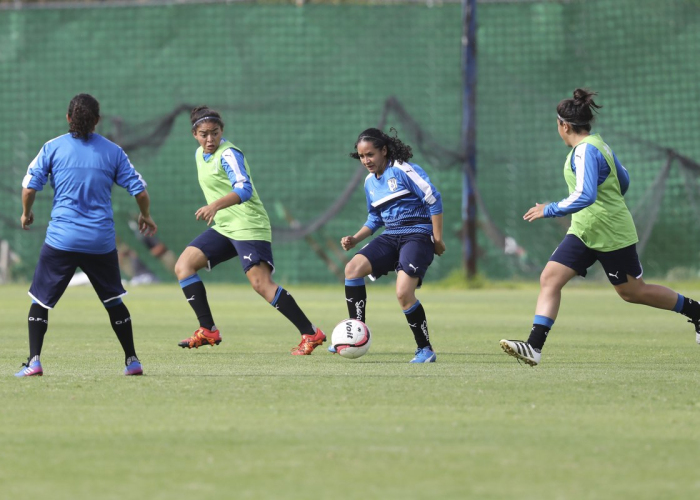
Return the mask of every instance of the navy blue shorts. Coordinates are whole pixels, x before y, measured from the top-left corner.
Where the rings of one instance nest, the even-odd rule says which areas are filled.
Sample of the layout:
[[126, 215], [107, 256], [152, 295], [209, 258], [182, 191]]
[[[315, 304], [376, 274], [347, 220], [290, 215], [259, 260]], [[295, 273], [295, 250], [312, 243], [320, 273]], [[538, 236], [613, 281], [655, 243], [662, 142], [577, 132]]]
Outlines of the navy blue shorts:
[[553, 253], [549, 260], [562, 264], [576, 271], [580, 276], [585, 277], [587, 273], [587, 269], [597, 261], [601, 263], [611, 284], [618, 285], [627, 283], [627, 274], [639, 279], [644, 272], [637, 253], [635, 244], [616, 250], [608, 252], [597, 251], [589, 248], [577, 237], [572, 234], [567, 234], [564, 239]]
[[427, 271], [434, 258], [434, 244], [430, 235], [419, 233], [410, 234], [390, 235], [383, 234], [374, 239], [357, 253], [366, 257], [370, 262], [372, 269], [370, 279], [375, 280], [382, 276], [386, 275], [391, 271], [403, 271], [410, 276], [419, 278], [419, 287]]
[[209, 228], [193, 240], [188, 246], [196, 247], [204, 253], [208, 260], [209, 270], [221, 263], [238, 256], [245, 273], [253, 266], [257, 265], [261, 262], [265, 262], [269, 264], [274, 274], [274, 266], [271, 246], [270, 242], [259, 240], [238, 240], [230, 239], [211, 228]]
[[105, 303], [118, 299], [127, 293], [122, 285], [117, 253], [117, 249], [105, 254], [92, 254], [59, 250], [45, 244], [42, 247], [30, 289], [29, 294], [35, 301], [45, 308], [52, 309], [64, 293], [77, 268], [81, 269], [88, 277], [100, 300]]

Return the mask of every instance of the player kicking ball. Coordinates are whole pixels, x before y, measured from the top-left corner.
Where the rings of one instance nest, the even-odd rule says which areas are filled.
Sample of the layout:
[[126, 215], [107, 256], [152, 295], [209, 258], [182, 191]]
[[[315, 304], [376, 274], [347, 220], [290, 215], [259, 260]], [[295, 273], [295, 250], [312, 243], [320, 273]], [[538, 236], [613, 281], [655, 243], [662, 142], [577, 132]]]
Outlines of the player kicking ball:
[[181, 254], [175, 266], [175, 271], [184, 294], [198, 319], [200, 326], [191, 337], [181, 341], [178, 345], [184, 348], [197, 348], [203, 345], [218, 345], [222, 340], [220, 332], [214, 322], [203, 283], [197, 272], [204, 268], [210, 269], [218, 264], [237, 257], [253, 289], [298, 328], [302, 340], [292, 351], [292, 355], [309, 355], [327, 339], [323, 331], [312, 324], [288, 292], [272, 280], [274, 266], [271, 245], [271, 228], [268, 216], [253, 184], [250, 168], [241, 150], [223, 138], [224, 123], [219, 113], [206, 107], [197, 107], [191, 111], [192, 134], [200, 145], [195, 154], [199, 183], [208, 204], [195, 211], [196, 220], [205, 220], [208, 225], [216, 223], [193, 240]]
[[600, 107], [592, 100], [596, 93], [583, 89], [576, 89], [571, 99], [562, 100], [557, 107], [557, 129], [564, 143], [572, 149], [565, 161], [564, 172], [570, 195], [562, 201], [548, 204], [535, 204], [523, 217], [528, 223], [540, 218], [560, 217], [571, 214], [571, 225], [567, 234], [550, 258], [540, 277], [540, 288], [533, 325], [527, 342], [516, 340], [501, 340], [500, 345], [506, 353], [532, 366], [536, 366], [541, 362], [543, 346], [558, 314], [561, 300], [561, 290], [575, 275], [586, 276], [588, 268], [598, 261], [602, 264], [608, 278], [618, 294], [625, 301], [677, 312], [685, 316], [695, 326], [696, 342], [700, 345], [700, 304], [666, 287], [647, 283], [642, 280], [643, 270], [636, 251], [637, 235], [633, 220], [623, 198], [629, 186], [629, 175], [610, 148], [599, 135], [590, 133], [595, 111]]
[[441, 196], [422, 167], [408, 161], [412, 156], [411, 148], [395, 136], [391, 136], [374, 127], [360, 133], [350, 156], [359, 160], [368, 171], [365, 183], [368, 217], [364, 225], [355, 234], [343, 237], [340, 242], [343, 249], [349, 251], [384, 225], [384, 232], [361, 249], [345, 266], [345, 284], [346, 302], [350, 318], [365, 322], [367, 297], [364, 276], [374, 280], [393, 271], [397, 273], [396, 296], [414, 337], [417, 347], [411, 363], [430, 363], [436, 361], [436, 355], [431, 344], [425, 310], [415, 294], [434, 258], [443, 254], [446, 248], [442, 238], [443, 221]]

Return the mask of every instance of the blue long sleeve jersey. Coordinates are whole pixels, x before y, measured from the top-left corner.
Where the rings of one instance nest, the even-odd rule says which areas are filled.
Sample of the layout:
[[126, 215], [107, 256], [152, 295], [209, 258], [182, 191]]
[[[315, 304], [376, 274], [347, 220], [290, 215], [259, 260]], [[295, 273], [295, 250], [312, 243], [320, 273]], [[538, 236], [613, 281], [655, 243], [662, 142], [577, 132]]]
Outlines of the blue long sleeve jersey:
[[[574, 191], [566, 198], [558, 202], [554, 202], [547, 205], [544, 210], [544, 217], [560, 217], [577, 212], [593, 204], [597, 198], [597, 189], [607, 178], [611, 173], [610, 168], [602, 153], [595, 147], [585, 142], [576, 147], [571, 157], [570, 167], [576, 176], [576, 186]], [[628, 172], [620, 163], [614, 153], [612, 153], [615, 163], [616, 171], [621, 189], [621, 195], [625, 194], [629, 186], [630, 180]]]
[[369, 174], [365, 180], [365, 190], [368, 213], [368, 218], [365, 224], [373, 233], [381, 227], [385, 226], [384, 234], [396, 234], [423, 233], [432, 235], [432, 223], [431, 216], [441, 214], [443, 210], [442, 206], [441, 195], [432, 184], [428, 176], [422, 168], [411, 163], [394, 162], [387, 167], [382, 176], [378, 178], [373, 174]]
[[[245, 168], [245, 162], [243, 153], [233, 148], [229, 148], [223, 152], [221, 161], [222, 167], [226, 173], [232, 185], [232, 192], [235, 192], [240, 198], [242, 204], [251, 198], [253, 191], [253, 187], [248, 174]], [[206, 152], [203, 156], [206, 162], [212, 156]], [[222, 137], [221, 143], [226, 142]]]
[[112, 186], [116, 184], [126, 189], [133, 197], [146, 189], [146, 183], [130, 162], [124, 151], [117, 145], [98, 134], [92, 133], [87, 140], [75, 139], [69, 134], [62, 135], [46, 143], [29, 166], [22, 183], [22, 187], [41, 191], [48, 181], [54, 190], [53, 206], [45, 242], [50, 246], [59, 250], [98, 254], [108, 253], [116, 248], [116, 239], [111, 201]]

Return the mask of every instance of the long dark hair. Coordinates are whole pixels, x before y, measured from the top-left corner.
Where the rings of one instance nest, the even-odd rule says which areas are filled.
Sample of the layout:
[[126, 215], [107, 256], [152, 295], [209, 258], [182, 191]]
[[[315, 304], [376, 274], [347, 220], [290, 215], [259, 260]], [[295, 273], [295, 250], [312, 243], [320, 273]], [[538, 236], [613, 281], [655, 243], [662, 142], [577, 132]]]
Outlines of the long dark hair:
[[568, 123], [572, 126], [574, 132], [579, 133], [584, 130], [591, 131], [591, 124], [595, 118], [594, 112], [597, 113], [597, 109], [603, 108], [594, 102], [593, 97], [598, 93], [587, 89], [577, 88], [573, 94], [573, 98], [562, 100], [557, 107], [557, 113], [560, 119]]
[[99, 101], [89, 94], [78, 94], [70, 101], [67, 114], [70, 119], [69, 127], [69, 131], [74, 138], [79, 138], [86, 141], [89, 137], [89, 134], [93, 132], [100, 118], [100, 112]]
[[389, 130], [394, 132], [393, 137], [376, 128], [370, 128], [363, 131], [358, 137], [354, 145], [355, 151], [349, 154], [351, 157], [359, 160], [359, 156], [357, 152], [357, 146], [360, 141], [371, 141], [375, 148], [380, 149], [385, 146], [387, 147], [387, 160], [390, 162], [396, 160], [402, 162], [406, 162], [413, 156], [411, 147], [403, 143], [397, 136], [396, 130], [393, 127]]
[[192, 126], [192, 130], [194, 131], [196, 125], [207, 122], [213, 122], [219, 124], [222, 130], [224, 129], [224, 123], [219, 112], [213, 110], [206, 106], [199, 106], [194, 108], [191, 112], [190, 118]]

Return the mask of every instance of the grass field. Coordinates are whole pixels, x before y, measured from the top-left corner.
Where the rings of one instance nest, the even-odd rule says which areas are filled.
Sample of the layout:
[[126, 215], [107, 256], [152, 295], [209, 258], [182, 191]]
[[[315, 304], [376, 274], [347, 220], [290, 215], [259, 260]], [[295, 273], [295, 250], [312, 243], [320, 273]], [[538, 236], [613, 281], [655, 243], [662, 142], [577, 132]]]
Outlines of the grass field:
[[[125, 301], [134, 320], [137, 349], [145, 369], [144, 377], [124, 377], [121, 349], [91, 288], [70, 288], [52, 315], [42, 357], [45, 377], [25, 379], [11, 377], [27, 355], [26, 316], [29, 304], [25, 286], [0, 286], [2, 346], [0, 353], [0, 498], [67, 499], [472, 499], [700, 499], [700, 352], [691, 327], [680, 315], [622, 303], [609, 286], [572, 284], [565, 292], [563, 306], [539, 367], [522, 366], [499, 350], [500, 338], [527, 338], [538, 289], [533, 285], [468, 291], [428, 288], [421, 292], [439, 362], [428, 365], [410, 365], [414, 343], [390, 287], [369, 287], [368, 321], [374, 336], [371, 352], [359, 360], [345, 360], [319, 349], [309, 358], [288, 355], [299, 339], [292, 327], [248, 287], [209, 286], [213, 314], [225, 340], [219, 347], [185, 351], [175, 345], [194, 330], [193, 314], [176, 285], [132, 288]], [[289, 287], [298, 302], [327, 333], [346, 315], [342, 286], [334, 287]], [[700, 297], [700, 283], [673, 285], [692, 297]]]

